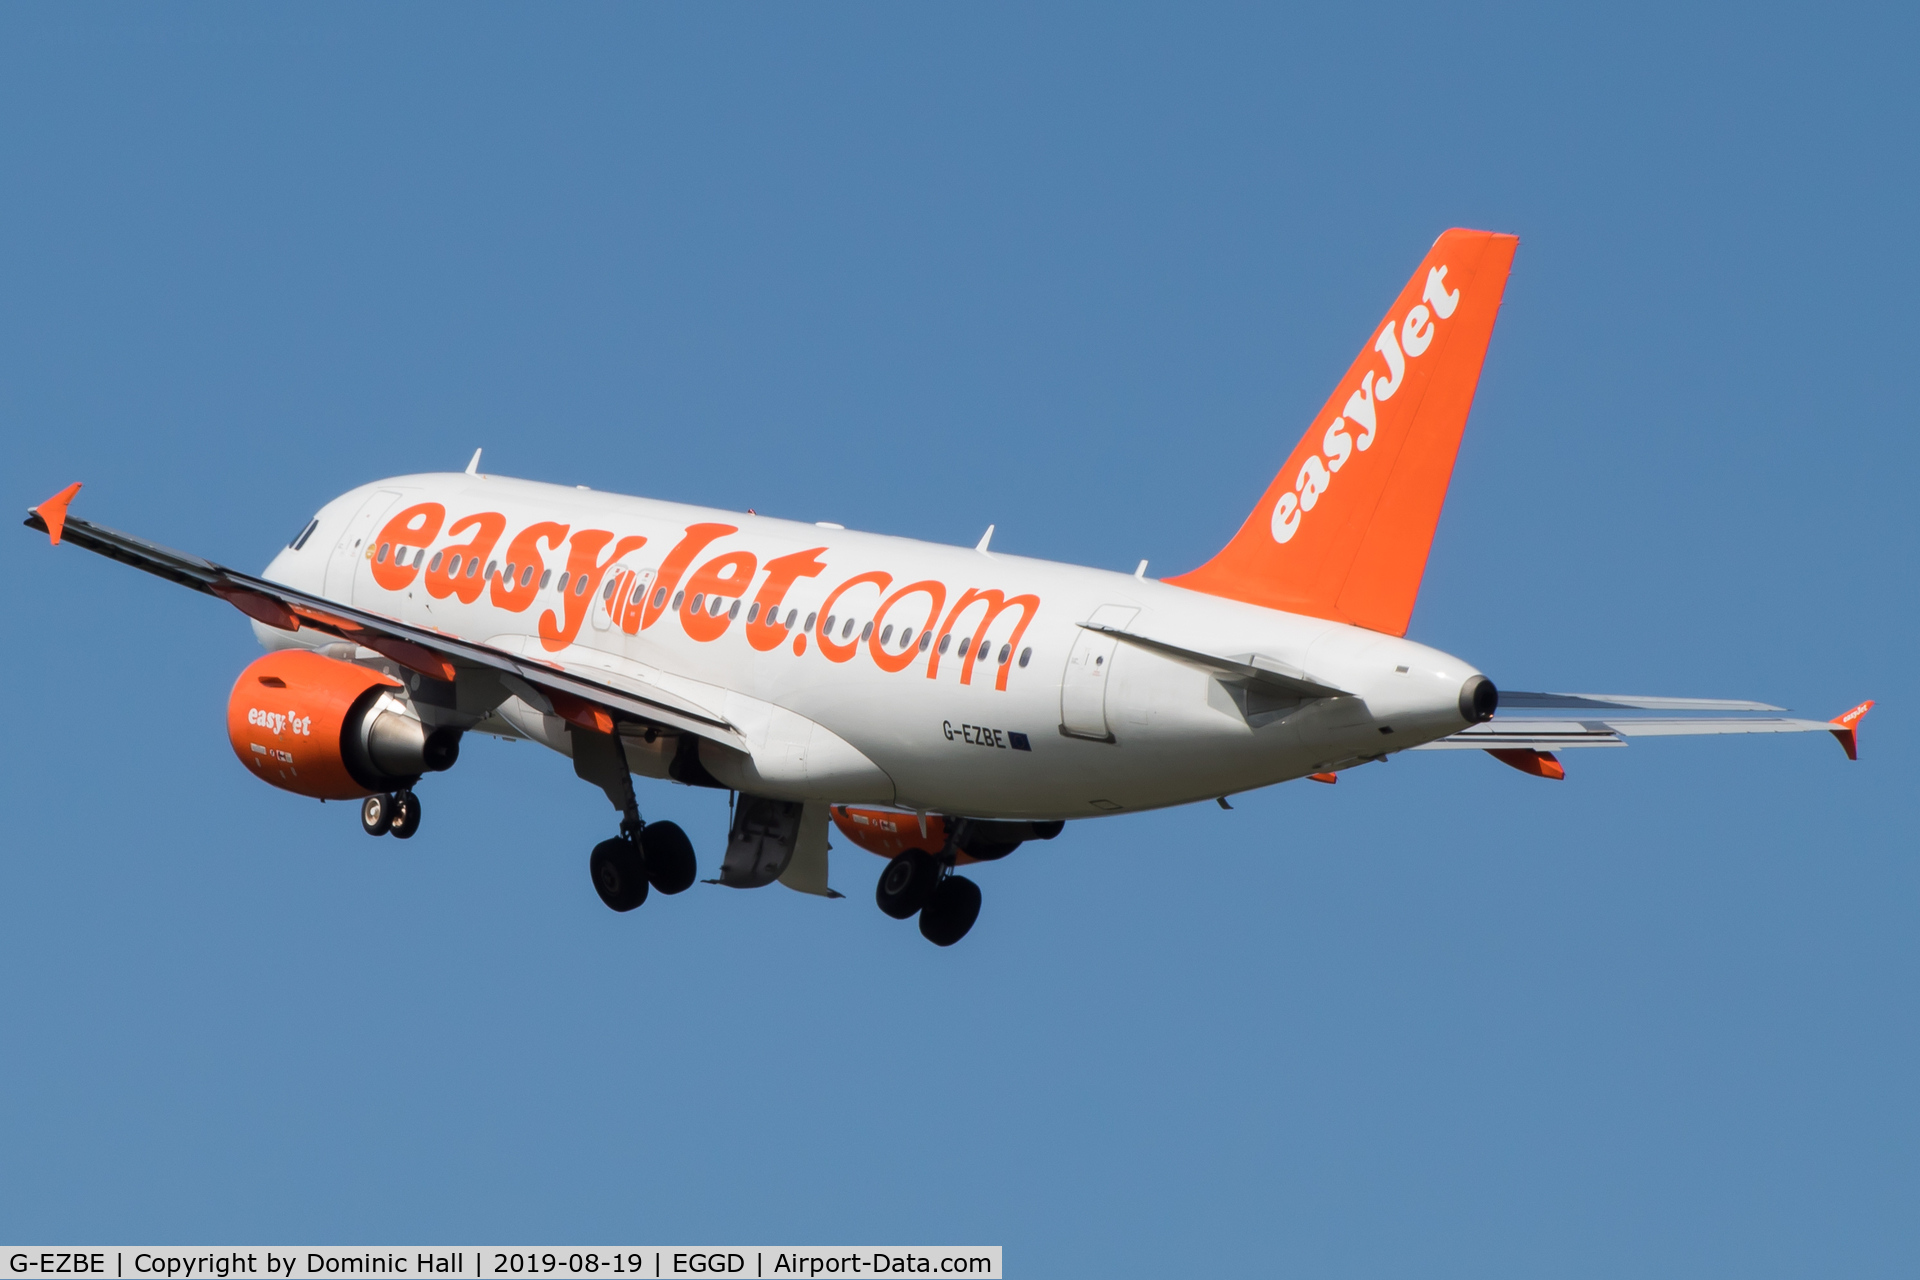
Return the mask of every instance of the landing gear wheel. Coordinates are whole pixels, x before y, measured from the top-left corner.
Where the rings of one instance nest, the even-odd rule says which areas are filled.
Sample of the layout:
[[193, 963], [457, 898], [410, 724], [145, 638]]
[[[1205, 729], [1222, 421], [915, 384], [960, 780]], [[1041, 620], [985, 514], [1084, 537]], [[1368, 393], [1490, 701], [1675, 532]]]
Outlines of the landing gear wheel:
[[920, 913], [919, 927], [922, 935], [937, 946], [946, 947], [955, 944], [970, 931], [979, 914], [982, 897], [979, 887], [967, 878], [955, 875], [947, 877], [939, 883]]
[[646, 862], [638, 846], [631, 839], [616, 837], [600, 842], [590, 856], [590, 871], [595, 888], [604, 903], [615, 912], [630, 911], [645, 902], [649, 891]]
[[644, 826], [638, 843], [644, 855], [645, 873], [653, 888], [666, 895], [678, 894], [691, 886], [697, 877], [696, 855], [689, 839], [678, 825], [668, 820]]
[[396, 807], [392, 796], [385, 794], [377, 794], [368, 797], [362, 802], [361, 817], [363, 828], [368, 835], [377, 837], [388, 833], [394, 821]]
[[910, 850], [892, 859], [880, 877], [876, 891], [876, 901], [882, 912], [895, 919], [907, 919], [922, 909], [940, 881], [941, 865], [933, 856], [921, 850]]
[[392, 797], [393, 815], [389, 829], [390, 834], [399, 839], [411, 838], [418, 830], [421, 822], [422, 812], [420, 801], [411, 790], [402, 790]]

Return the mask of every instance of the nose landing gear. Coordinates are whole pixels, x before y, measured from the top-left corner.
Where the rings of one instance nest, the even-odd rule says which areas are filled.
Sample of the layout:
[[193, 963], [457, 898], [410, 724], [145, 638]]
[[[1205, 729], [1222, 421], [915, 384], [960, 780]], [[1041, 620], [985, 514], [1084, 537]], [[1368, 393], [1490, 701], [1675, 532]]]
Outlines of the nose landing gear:
[[362, 803], [361, 818], [363, 828], [370, 837], [390, 834], [399, 839], [407, 839], [416, 833], [420, 824], [422, 813], [420, 802], [411, 789], [390, 793], [378, 793], [367, 797]]

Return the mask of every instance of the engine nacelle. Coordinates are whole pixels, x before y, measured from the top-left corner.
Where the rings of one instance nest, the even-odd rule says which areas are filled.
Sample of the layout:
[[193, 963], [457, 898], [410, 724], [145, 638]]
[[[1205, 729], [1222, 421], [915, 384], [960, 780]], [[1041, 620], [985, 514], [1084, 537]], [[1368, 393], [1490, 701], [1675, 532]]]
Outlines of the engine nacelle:
[[229, 739], [238, 757], [256, 776], [278, 788], [320, 799], [349, 800], [410, 787], [422, 774], [447, 769], [457, 760], [460, 732], [446, 727], [430, 730], [408, 714], [394, 692], [402, 686], [382, 673], [298, 649], [272, 652], [247, 666], [234, 686], [228, 706]]
[[1063, 821], [1038, 822], [952, 818], [935, 814], [926, 814], [922, 833], [922, 819], [917, 813], [847, 805], [832, 805], [830, 811], [836, 826], [849, 840], [868, 851], [890, 859], [912, 848], [936, 855], [946, 852], [951, 834], [956, 863], [964, 864], [1002, 859], [1028, 839], [1052, 840], [1064, 829]]

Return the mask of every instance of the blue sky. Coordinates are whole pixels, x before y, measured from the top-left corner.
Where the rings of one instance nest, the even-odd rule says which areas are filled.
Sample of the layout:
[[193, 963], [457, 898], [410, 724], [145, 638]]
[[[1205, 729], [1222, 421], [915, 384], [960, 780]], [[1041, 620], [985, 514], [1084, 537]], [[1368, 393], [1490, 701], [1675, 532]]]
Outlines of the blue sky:
[[[870, 905], [877, 858], [839, 856], [844, 902], [706, 888], [617, 918], [590, 891], [584, 863], [609, 810], [557, 755], [479, 741], [429, 790], [419, 839], [369, 842], [351, 814], [264, 789], [235, 766], [221, 729], [226, 691], [255, 646], [225, 606], [19, 530], [0, 541], [10, 711], [0, 869], [0, 1238], [156, 1242], [1000, 1242], [1016, 1275], [1909, 1275], [1920, 1252], [1914, 700], [1915, 24], [1900, 8], [1611, 7], [1582, 14], [1376, 5], [1350, 17], [1231, 8], [10, 8], [0, 15], [0, 476], [17, 512], [80, 478], [79, 514], [243, 567], [260, 567], [327, 497], [381, 475], [458, 467], [481, 445], [490, 471], [918, 536], [1082, 563], [1169, 575], [1204, 561], [1235, 529], [1436, 233], [1452, 224], [1517, 232], [1522, 242], [1411, 632], [1515, 687], [1761, 698], [1823, 717], [1874, 696], [1858, 765], [1823, 737], [1652, 742], [1573, 756], [1559, 785], [1462, 753], [1424, 754], [1210, 806], [1090, 822], [980, 872], [986, 911], [963, 945], [941, 953]], [[652, 785], [641, 802], [718, 855], [725, 797]]]

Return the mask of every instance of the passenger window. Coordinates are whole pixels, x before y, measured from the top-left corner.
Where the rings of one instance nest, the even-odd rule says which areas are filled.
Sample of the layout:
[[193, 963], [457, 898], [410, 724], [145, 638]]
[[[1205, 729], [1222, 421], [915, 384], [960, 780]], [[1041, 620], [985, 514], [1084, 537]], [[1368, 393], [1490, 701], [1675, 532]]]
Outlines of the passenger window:
[[684, 591], [675, 592], [672, 603], [672, 608], [676, 611], [680, 609], [685, 595]]
[[890, 625], [883, 630], [881, 637], [881, 644], [883, 647], [891, 643], [891, 639], [893, 634], [893, 627]]
[[602, 599], [603, 603], [610, 603], [617, 585], [617, 580], [610, 579], [606, 584], [602, 593]]
[[939, 653], [943, 655], [947, 653], [950, 647], [951, 637], [950, 633], [941, 636], [938, 647]]
[[932, 639], [932, 634], [930, 630], [922, 633], [920, 639], [918, 647], [920, 652], [924, 653], [929, 649]]
[[1021, 668], [1027, 667], [1032, 655], [1032, 647], [1026, 647], [1021, 653], [1018, 664]]
[[539, 582], [539, 590], [546, 590], [549, 584], [552, 576], [552, 570], [544, 570], [541, 574]]
[[749, 610], [748, 615], [748, 623], [753, 624], [757, 618], [760, 609], [760, 605], [757, 601]]
[[737, 619], [740, 611], [741, 603], [738, 599], [734, 600], [729, 609], [729, 620]]
[[834, 630], [837, 622], [837, 618], [830, 614], [827, 619], [823, 630], [823, 634], [830, 637]]
[[667, 593], [667, 589], [663, 586], [657, 589], [654, 595], [651, 606], [655, 610], [661, 609], [665, 601]]
[[429, 572], [437, 572], [440, 567], [444, 553], [436, 551], [428, 567]]
[[576, 596], [583, 596], [589, 584], [587, 573], [582, 573], [577, 580], [575, 592]]
[[534, 566], [528, 565], [523, 570], [520, 579], [520, 585], [523, 589], [531, 584], [535, 571]]
[[[811, 612], [807, 615], [804, 629], [807, 631], [812, 631], [817, 617], [817, 613]], [[790, 611], [789, 618], [789, 625], [791, 625], [792, 614]]]
[[564, 595], [567, 590], [571, 577], [570, 573], [562, 573], [558, 582], [557, 587], [559, 594]]
[[375, 559], [375, 563], [384, 564], [387, 558], [391, 544], [387, 543], [382, 543], [379, 547]]
[[1010, 645], [1003, 644], [999, 652], [997, 662], [1001, 665], [1005, 665], [1009, 660], [1011, 653]]

